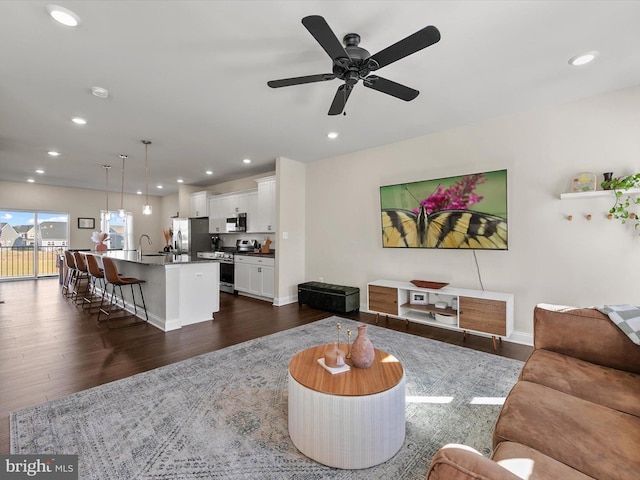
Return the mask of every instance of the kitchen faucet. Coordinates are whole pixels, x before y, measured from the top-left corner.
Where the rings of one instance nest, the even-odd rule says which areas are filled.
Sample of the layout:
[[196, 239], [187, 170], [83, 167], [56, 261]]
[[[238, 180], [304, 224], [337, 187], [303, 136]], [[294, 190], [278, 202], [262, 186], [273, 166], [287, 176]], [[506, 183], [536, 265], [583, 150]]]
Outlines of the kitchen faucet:
[[151, 239], [150, 238], [147, 234], [143, 234], [139, 236], [138, 249], [137, 254], [138, 252], [138, 257], [141, 257], [142, 255], [142, 239], [144, 236], [148, 240], [148, 244], [151, 245], [152, 243]]

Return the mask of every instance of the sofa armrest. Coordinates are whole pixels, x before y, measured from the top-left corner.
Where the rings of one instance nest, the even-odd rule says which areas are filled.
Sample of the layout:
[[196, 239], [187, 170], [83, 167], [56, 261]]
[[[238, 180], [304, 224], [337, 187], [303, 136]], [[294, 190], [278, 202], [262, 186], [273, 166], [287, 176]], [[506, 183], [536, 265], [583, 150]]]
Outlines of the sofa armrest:
[[436, 453], [431, 462], [427, 476], [427, 480], [523, 480], [497, 463], [485, 457], [473, 448], [464, 445], [454, 444], [448, 444], [443, 447]]
[[566, 355], [603, 366], [640, 374], [640, 347], [634, 343], [605, 315], [593, 308], [577, 308], [540, 304], [534, 308], [534, 345], [536, 349], [543, 349]]

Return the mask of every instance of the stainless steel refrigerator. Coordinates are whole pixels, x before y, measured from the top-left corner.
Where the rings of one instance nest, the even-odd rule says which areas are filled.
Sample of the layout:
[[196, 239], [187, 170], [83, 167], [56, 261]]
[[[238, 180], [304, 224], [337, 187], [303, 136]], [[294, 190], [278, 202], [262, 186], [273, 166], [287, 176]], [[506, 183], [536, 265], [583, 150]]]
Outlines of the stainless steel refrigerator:
[[211, 251], [211, 239], [209, 233], [209, 222], [208, 217], [199, 217], [195, 218], [173, 218], [173, 235], [172, 242], [174, 247], [178, 253], [189, 254], [194, 258], [199, 251]]

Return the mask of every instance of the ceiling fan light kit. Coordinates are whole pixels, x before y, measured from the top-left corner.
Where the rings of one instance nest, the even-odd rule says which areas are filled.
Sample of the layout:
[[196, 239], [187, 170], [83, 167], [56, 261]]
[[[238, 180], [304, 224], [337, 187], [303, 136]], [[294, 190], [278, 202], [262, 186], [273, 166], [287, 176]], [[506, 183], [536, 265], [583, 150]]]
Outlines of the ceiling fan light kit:
[[344, 48], [323, 17], [316, 15], [302, 18], [302, 23], [331, 58], [333, 62], [332, 73], [327, 73], [269, 81], [268, 86], [275, 88], [332, 80], [338, 78], [344, 82], [337, 90], [329, 110], [328, 115], [338, 115], [343, 112], [352, 89], [361, 79], [365, 87], [381, 92], [406, 101], [410, 101], [418, 97], [419, 91], [406, 86], [370, 73], [436, 43], [440, 40], [440, 34], [437, 28], [433, 26], [428, 26], [373, 55], [359, 45], [361, 38], [357, 33], [349, 33], [343, 37]]

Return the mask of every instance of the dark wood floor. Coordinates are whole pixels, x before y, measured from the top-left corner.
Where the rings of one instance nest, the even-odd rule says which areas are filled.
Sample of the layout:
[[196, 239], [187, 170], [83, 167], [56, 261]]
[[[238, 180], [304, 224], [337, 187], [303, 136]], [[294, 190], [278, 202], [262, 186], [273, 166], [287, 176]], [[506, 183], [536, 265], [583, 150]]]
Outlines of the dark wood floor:
[[[165, 333], [147, 324], [111, 331], [97, 327], [95, 319], [61, 295], [57, 278], [0, 283], [0, 333], [0, 454], [9, 454], [9, 413], [13, 411], [52, 400], [66, 395], [258, 337], [319, 320], [328, 316], [326, 312], [295, 304], [274, 308], [269, 303], [245, 297], [222, 294], [220, 311], [213, 320]], [[414, 324], [406, 325], [403, 320], [380, 321], [381, 326], [524, 361], [532, 351], [530, 347], [504, 342], [498, 345], [498, 352], [493, 352], [491, 339], [470, 335], [464, 340], [460, 332]], [[346, 316], [364, 323], [375, 323], [375, 316], [365, 313], [354, 313]]]

